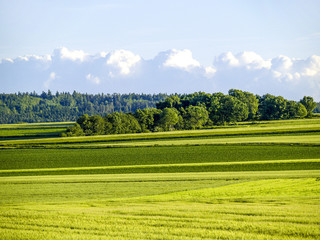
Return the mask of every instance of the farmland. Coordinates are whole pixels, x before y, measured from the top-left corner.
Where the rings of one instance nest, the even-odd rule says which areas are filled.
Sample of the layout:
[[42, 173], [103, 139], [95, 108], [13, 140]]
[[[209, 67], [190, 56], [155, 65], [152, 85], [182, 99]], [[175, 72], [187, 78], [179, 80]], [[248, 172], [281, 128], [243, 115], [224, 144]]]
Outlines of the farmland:
[[307, 119], [240, 123], [235, 125], [199, 130], [63, 138], [55, 136], [66, 128], [70, 123], [0, 125], [0, 239], [263, 239], [320, 239], [320, 119]]
[[33, 138], [46, 137], [44, 138], [53, 137], [58, 137], [61, 133], [65, 131], [67, 127], [72, 125], [73, 123], [68, 122], [70, 123], [65, 122], [67, 123], [51, 123], [29, 124], [1, 124], [0, 127], [0, 139], [14, 139]]

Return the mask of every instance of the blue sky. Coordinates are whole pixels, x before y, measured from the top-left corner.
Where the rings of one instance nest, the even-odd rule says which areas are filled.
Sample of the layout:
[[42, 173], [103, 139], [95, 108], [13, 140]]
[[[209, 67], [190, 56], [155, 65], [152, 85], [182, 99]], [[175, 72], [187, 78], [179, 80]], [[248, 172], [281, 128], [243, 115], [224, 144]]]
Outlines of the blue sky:
[[[293, 99], [300, 98], [302, 94], [309, 94], [320, 100], [320, 4], [320, 0], [192, 0], [164, 0], [160, 1], [144, 0], [93, 0], [89, 1], [79, 0], [11, 0], [0, 0], [0, 80], [2, 84], [2, 92], [27, 91], [33, 90], [40, 91], [50, 89], [62, 91], [72, 91], [75, 81], [79, 91], [130, 92], [136, 91], [163, 92], [177, 92], [201, 90], [215, 92], [237, 87], [257, 93], [269, 93], [283, 95]], [[148, 81], [154, 73], [166, 79], [180, 79], [175, 88], [166, 87], [167, 82], [159, 78], [157, 83]], [[186, 84], [187, 78], [191, 88], [178, 87]], [[126, 81], [131, 81], [132, 88], [127, 87]], [[86, 70], [79, 76], [79, 67]], [[168, 66], [173, 69], [167, 71]], [[120, 76], [116, 74], [116, 67]], [[302, 88], [303, 83], [308, 86]], [[70, 69], [67, 74], [66, 67]], [[142, 87], [149, 84], [148, 88]]]
[[235, 52], [248, 51], [254, 51], [267, 59], [282, 54], [291, 57], [302, 58], [315, 54], [320, 55], [320, 1], [308, 0], [226, 0], [222, 1], [210, 0], [165, 0], [159, 1], [141, 0], [87, 1], [71, 0], [65, 1], [31, 0], [10, 1], [2, 0], [0, 4], [0, 58], [13, 57], [29, 54], [50, 54], [54, 48], [63, 46], [72, 49], [80, 49], [90, 53], [120, 49], [127, 49], [137, 53], [145, 58], [152, 58], [159, 52], [174, 48], [181, 49], [190, 49], [195, 57], [203, 64], [210, 64], [213, 60], [213, 56], [229, 51]]

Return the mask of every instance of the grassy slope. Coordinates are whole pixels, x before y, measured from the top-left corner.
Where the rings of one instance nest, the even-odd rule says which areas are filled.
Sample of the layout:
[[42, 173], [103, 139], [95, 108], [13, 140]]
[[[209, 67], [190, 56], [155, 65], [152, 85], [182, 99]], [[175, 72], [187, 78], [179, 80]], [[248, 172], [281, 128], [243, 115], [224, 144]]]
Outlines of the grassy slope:
[[[59, 239], [63, 238], [84, 239], [316, 239], [320, 238], [319, 223], [319, 200], [320, 191], [318, 181], [306, 172], [302, 175], [296, 172], [274, 172], [269, 175], [270, 180], [263, 180], [259, 174], [251, 176], [251, 173], [238, 173], [239, 180], [227, 180], [219, 174], [209, 174], [205, 176], [191, 175], [195, 181], [185, 180], [184, 176], [170, 175], [148, 175], [148, 179], [141, 180], [138, 175], [130, 179], [122, 177], [120, 181], [111, 181], [118, 176], [109, 177], [109, 182], [102, 176], [97, 179], [91, 179], [92, 176], [68, 178], [42, 178], [31, 177], [27, 179], [19, 178], [4, 178], [1, 184], [7, 185], [6, 194], [0, 207], [0, 239]], [[211, 180], [205, 179], [211, 177], [220, 179]], [[25, 188], [26, 182], [31, 188]], [[19, 196], [20, 202], [13, 196]], [[82, 179], [78, 184], [75, 179]], [[72, 182], [63, 184], [64, 180]], [[176, 181], [165, 181], [174, 178]], [[319, 176], [319, 172], [312, 173]], [[58, 186], [59, 181], [63, 187]], [[97, 180], [102, 182], [98, 185]]]
[[[129, 200], [133, 197], [139, 197], [180, 192], [178, 196], [185, 194], [189, 194], [189, 190], [199, 189], [205, 192], [209, 189], [223, 186], [249, 182], [270, 179], [274, 181], [288, 179], [292, 180], [296, 179], [315, 178], [320, 175], [320, 170], [310, 170], [306, 171], [299, 170], [295, 171], [230, 172], [175, 173], [132, 174], [113, 174], [107, 175], [103, 174], [46, 176], [4, 177], [0, 178], [0, 204], [35, 203], [63, 203], [68, 200], [76, 202], [95, 200], [95, 202], [122, 198]], [[165, 195], [170, 201], [174, 199], [176, 195]], [[155, 196], [154, 198], [161, 200], [161, 197]], [[218, 193], [223, 194], [223, 190]], [[202, 201], [206, 198], [202, 196]], [[293, 191], [291, 188], [286, 190]], [[233, 191], [227, 191], [233, 194]]]
[[[319, 119], [291, 121], [277, 121], [210, 130], [112, 136], [99, 136], [83, 138], [24, 140], [0, 141], [3, 148], [12, 147], [16, 149], [0, 149], [0, 239], [200, 239], [319, 239], [320, 176]], [[87, 175], [60, 175], [67, 174], [92, 173]], [[12, 176], [23, 173], [30, 176]], [[256, 139], [255, 145], [247, 144]], [[143, 147], [144, 143], [154, 147]], [[159, 173], [149, 173], [156, 169]], [[289, 168], [296, 170], [282, 171]], [[226, 141], [228, 145], [220, 145]]]

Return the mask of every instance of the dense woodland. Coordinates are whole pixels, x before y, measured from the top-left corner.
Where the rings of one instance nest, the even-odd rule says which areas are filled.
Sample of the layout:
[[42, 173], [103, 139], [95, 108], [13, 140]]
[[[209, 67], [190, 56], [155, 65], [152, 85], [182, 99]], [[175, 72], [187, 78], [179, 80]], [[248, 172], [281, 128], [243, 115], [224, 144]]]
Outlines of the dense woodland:
[[75, 121], [84, 114], [104, 116], [109, 113], [118, 112], [134, 112], [138, 109], [150, 108], [155, 107], [157, 102], [164, 100], [168, 95], [164, 94], [156, 94], [152, 95], [148, 94], [96, 94], [83, 94], [75, 92], [71, 93], [65, 92], [52, 94], [51, 91], [39, 93], [32, 93], [0, 94], [0, 123], [13, 123], [26, 122], [30, 123], [39, 122], [54, 122]]
[[268, 94], [261, 96], [239, 90], [231, 89], [228, 94], [216, 93], [211, 94], [202, 92], [190, 94], [175, 94], [171, 95], [163, 94], [83, 94], [75, 92], [71, 93], [65, 92], [52, 94], [51, 91], [39, 93], [0, 94], [0, 123], [39, 122], [50, 122], [77, 121], [76, 125], [68, 130], [68, 135], [87, 135], [158, 131], [166, 131], [178, 129], [196, 129], [242, 121], [288, 119], [310, 117], [313, 112], [320, 112], [320, 104], [313, 101], [312, 97], [305, 97], [298, 102], [287, 100], [280, 96], [275, 96]]
[[287, 100], [280, 96], [275, 96], [268, 94], [262, 96], [258, 96], [251, 93], [239, 90], [231, 89], [227, 95], [220, 93], [216, 93], [210, 94], [202, 92], [198, 92], [191, 94], [177, 95], [170, 95], [164, 100], [156, 103], [156, 108], [150, 108], [138, 109], [134, 112], [122, 113], [124, 112], [115, 112], [107, 114], [103, 117], [99, 115], [90, 116], [86, 113], [77, 119], [77, 123], [73, 126], [69, 128], [64, 136], [98, 135], [107, 134], [118, 134], [144, 132], [152, 132], [191, 129], [199, 129], [205, 127], [211, 127], [215, 125], [224, 125], [237, 122], [245, 121], [268, 120], [290, 119], [311, 117], [313, 111], [317, 106], [312, 97], [305, 97], [298, 102]]

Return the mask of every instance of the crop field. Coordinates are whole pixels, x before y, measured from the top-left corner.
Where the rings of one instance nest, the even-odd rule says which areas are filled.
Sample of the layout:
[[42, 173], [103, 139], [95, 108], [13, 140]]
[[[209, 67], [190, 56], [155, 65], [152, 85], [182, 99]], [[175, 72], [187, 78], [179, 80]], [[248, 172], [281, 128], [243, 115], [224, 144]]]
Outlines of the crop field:
[[241, 123], [236, 125], [200, 130], [66, 138], [56, 137], [72, 123], [59, 123], [0, 125], [0, 239], [231, 239], [320, 239], [320, 119], [296, 120]]
[[27, 138], [46, 137], [44, 138], [53, 137], [58, 137], [61, 133], [66, 131], [67, 127], [72, 125], [73, 123], [64, 122], [62, 123], [35, 123], [29, 124], [25, 123], [19, 124], [1, 124], [0, 127], [0, 139], [4, 140], [9, 139], [17, 139]]

